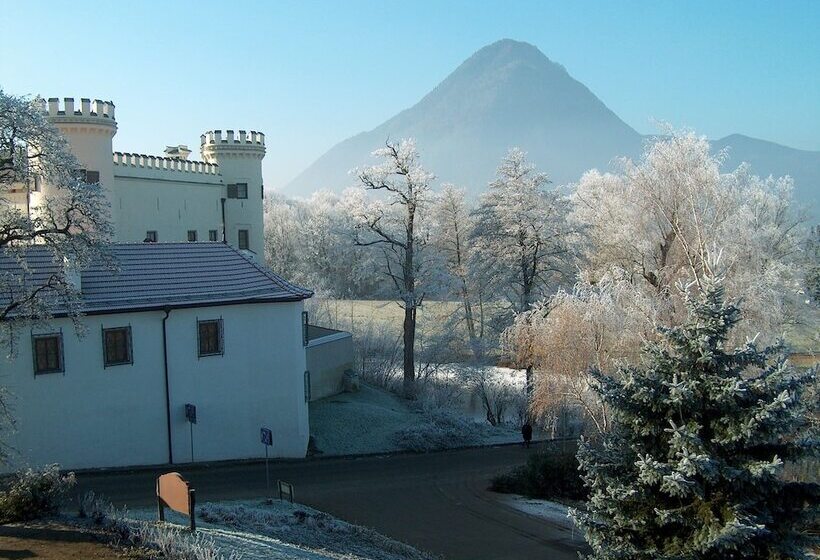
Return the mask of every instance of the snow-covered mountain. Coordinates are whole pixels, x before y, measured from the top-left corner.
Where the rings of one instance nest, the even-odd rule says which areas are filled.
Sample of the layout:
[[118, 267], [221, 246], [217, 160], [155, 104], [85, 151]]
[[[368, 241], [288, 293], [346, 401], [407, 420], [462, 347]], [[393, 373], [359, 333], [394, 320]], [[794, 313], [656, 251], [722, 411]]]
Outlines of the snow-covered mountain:
[[[361, 133], [337, 144], [282, 189], [287, 195], [306, 196], [318, 189], [340, 190], [352, 183], [348, 171], [355, 166], [370, 163], [369, 153], [389, 138], [416, 137], [424, 165], [438, 176], [440, 182], [452, 182], [474, 193], [484, 190], [502, 156], [514, 145], [527, 151], [531, 159], [558, 184], [573, 182], [588, 168], [608, 169], [615, 158], [623, 156], [634, 157], [640, 153], [644, 137], [624, 122], [585, 86], [570, 76], [564, 67], [552, 61], [533, 45], [506, 39], [486, 46], [474, 54], [414, 106], [398, 114], [373, 130]], [[715, 142], [716, 149], [729, 146], [730, 165], [748, 160], [756, 174], [790, 174], [796, 178], [798, 197], [819, 210], [818, 195], [820, 188], [820, 152], [801, 151], [739, 135], [733, 135]]]

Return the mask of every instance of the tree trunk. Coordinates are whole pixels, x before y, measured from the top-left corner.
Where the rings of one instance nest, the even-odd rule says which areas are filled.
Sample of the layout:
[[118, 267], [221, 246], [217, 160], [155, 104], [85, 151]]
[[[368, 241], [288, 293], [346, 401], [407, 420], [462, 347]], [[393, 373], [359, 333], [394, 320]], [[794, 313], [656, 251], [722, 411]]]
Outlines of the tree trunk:
[[403, 370], [404, 374], [403, 383], [403, 392], [406, 399], [415, 399], [415, 372], [414, 347], [416, 324], [416, 310], [415, 306], [406, 306], [403, 327], [403, 340], [404, 344], [403, 353]]

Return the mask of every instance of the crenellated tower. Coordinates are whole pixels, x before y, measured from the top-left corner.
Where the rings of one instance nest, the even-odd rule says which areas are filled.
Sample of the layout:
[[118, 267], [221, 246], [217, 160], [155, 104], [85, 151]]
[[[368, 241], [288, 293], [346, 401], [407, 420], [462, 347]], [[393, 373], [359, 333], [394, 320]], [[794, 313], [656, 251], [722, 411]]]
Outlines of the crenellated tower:
[[[111, 216], [115, 229], [118, 222], [118, 202], [115, 187], [112, 157], [112, 140], [117, 131], [117, 124], [115, 118], [115, 107], [114, 102], [82, 98], [77, 105], [73, 98], [66, 97], [61, 102], [59, 98], [49, 98], [47, 103], [43, 101], [42, 110], [48, 119], [66, 138], [73, 154], [77, 157], [88, 182], [99, 181], [104, 188], [108, 201], [111, 206]], [[41, 192], [33, 195], [32, 202], [36, 204], [36, 196], [48, 196], [48, 185], [43, 185]]]
[[261, 162], [265, 155], [265, 138], [263, 133], [254, 131], [213, 130], [201, 135], [201, 157], [205, 162], [218, 165], [225, 185], [222, 207], [226, 242], [241, 249], [248, 249], [261, 256], [264, 248], [263, 215], [263, 204], [264, 192]]

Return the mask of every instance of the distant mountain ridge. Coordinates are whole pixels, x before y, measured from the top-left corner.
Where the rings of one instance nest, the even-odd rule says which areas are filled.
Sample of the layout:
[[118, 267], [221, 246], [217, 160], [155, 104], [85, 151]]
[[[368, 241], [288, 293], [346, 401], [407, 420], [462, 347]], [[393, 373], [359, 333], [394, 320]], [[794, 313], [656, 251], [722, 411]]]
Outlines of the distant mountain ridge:
[[[549, 174], [553, 183], [562, 184], [576, 181], [589, 168], [609, 169], [616, 158], [639, 156], [646, 138], [623, 121], [585, 86], [570, 76], [564, 67], [552, 61], [533, 45], [506, 39], [484, 47], [471, 56], [417, 103], [370, 131], [360, 133], [335, 145], [282, 189], [286, 195], [306, 196], [318, 189], [340, 190], [352, 184], [348, 171], [354, 167], [371, 163], [370, 152], [383, 144], [387, 138], [416, 137], [425, 166], [437, 175], [439, 182], [452, 182], [475, 194], [484, 190], [500, 160], [510, 147], [518, 146], [528, 152], [531, 160]], [[714, 142], [715, 149], [727, 148], [729, 167], [747, 161], [757, 175], [790, 175], [795, 178], [797, 198], [808, 204], [816, 215], [820, 213], [817, 193], [820, 188], [820, 152], [803, 151], [740, 135], [733, 135]]]

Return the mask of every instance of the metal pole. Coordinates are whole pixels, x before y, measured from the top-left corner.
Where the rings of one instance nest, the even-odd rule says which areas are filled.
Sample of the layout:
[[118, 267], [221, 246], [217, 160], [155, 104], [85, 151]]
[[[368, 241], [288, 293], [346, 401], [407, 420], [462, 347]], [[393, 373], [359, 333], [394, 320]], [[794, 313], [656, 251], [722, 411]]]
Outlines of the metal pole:
[[191, 457], [191, 461], [193, 464], [194, 460], [194, 451], [193, 430], [193, 423], [189, 421], [190, 431], [190, 435]]
[[265, 444], [265, 459], [266, 481], [267, 496], [270, 500], [271, 498], [270, 484], [269, 471], [268, 448]]

